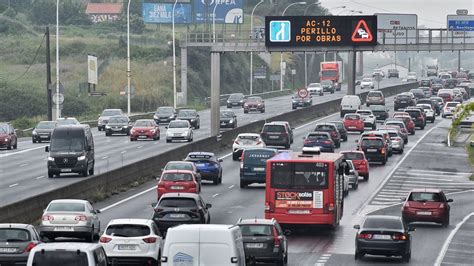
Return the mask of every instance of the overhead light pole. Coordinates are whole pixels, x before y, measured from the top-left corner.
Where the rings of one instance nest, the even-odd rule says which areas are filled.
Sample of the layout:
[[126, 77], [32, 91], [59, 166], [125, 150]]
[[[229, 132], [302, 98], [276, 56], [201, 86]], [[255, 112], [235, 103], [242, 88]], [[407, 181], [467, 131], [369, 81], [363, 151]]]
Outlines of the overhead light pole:
[[[283, 76], [284, 78], [283, 71], [283, 54], [281, 51], [280, 56], [280, 91], [284, 90], [283, 89]], [[303, 1], [304, 2], [297, 2], [290, 4], [286, 7], [282, 13], [282, 16], [284, 16], [286, 12], [291, 6], [298, 5], [304, 5], [307, 3]]]
[[131, 113], [131, 76], [130, 55], [130, 6], [131, 0], [128, 0], [127, 11], [127, 113], [129, 117]]
[[172, 14], [172, 36], [173, 56], [173, 106], [176, 110], [177, 106], [177, 93], [176, 74], [176, 53], [175, 34], [175, 8], [178, 0], [175, 0], [173, 7]]
[[215, 0], [215, 4], [213, 10], [213, 43], [217, 42], [216, 41], [215, 23], [215, 18], [216, 14], [215, 14], [217, 6], [218, 6], [220, 2], [216, 1]]
[[[308, 84], [308, 80], [307, 65], [307, 53], [305, 50], [304, 55], [304, 76], [305, 86], [309, 85]], [[319, 6], [321, 3], [316, 0], [316, 2], [310, 4], [305, 8], [304, 13], [305, 17], [307, 14], [307, 12], [311, 6], [315, 5]]]
[[[60, 84], [59, 73], [59, 0], [57, 0], [56, 11], [56, 97], [60, 98], [59, 97], [59, 88]], [[58, 100], [56, 100], [56, 120], [57, 120], [61, 117], [60, 110], [60, 105]]]
[[[250, 95], [253, 95], [253, 51], [251, 51], [250, 54]], [[264, 0], [262, 0], [256, 4], [253, 9], [251, 13], [251, 17], [250, 24], [251, 22], [250, 29], [251, 38], [253, 38], [253, 16], [255, 11], [258, 6], [264, 2]]]

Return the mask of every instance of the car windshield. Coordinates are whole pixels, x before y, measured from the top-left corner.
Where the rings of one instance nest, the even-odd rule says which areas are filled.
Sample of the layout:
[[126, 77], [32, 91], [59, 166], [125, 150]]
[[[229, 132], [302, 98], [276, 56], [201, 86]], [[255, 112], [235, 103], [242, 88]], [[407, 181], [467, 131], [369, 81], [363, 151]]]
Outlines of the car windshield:
[[372, 217], [368, 216], [364, 222], [363, 228], [367, 228], [376, 229], [381, 228], [388, 229], [392, 229], [399, 230], [403, 229], [403, 225], [401, 221], [397, 219], [391, 219], [376, 217]]
[[249, 150], [244, 153], [244, 164], [250, 164], [261, 165], [266, 163], [266, 161], [275, 155], [275, 151], [267, 150]]
[[72, 125], [77, 124], [77, 120], [72, 118], [66, 118], [62, 119], [59, 119], [56, 121], [57, 125]]
[[158, 114], [165, 115], [172, 115], [173, 113], [173, 108], [169, 107], [161, 107], [159, 108], [158, 108], [156, 113]]
[[281, 125], [265, 125], [263, 129], [263, 132], [285, 132], [285, 126]]
[[179, 111], [178, 116], [179, 117], [194, 117], [196, 116], [196, 112], [195, 111], [183, 110], [184, 111]]
[[0, 228], [0, 242], [25, 242], [31, 240], [31, 237], [29, 231], [25, 229], [13, 228]]
[[316, 88], [321, 87], [321, 84], [319, 83], [312, 83], [310, 84], [309, 84], [308, 88]]
[[247, 102], [260, 102], [263, 100], [259, 97], [249, 97], [247, 100]]
[[8, 132], [8, 125], [4, 124], [0, 124], [0, 133], [5, 134]]
[[335, 129], [334, 126], [330, 125], [318, 125], [315, 127], [315, 131], [333, 131]]
[[190, 198], [162, 198], [160, 201], [158, 206], [162, 207], [175, 208], [193, 208], [197, 207], [196, 201], [194, 199]]
[[35, 252], [32, 265], [39, 266], [49, 266], [53, 265], [70, 266], [85, 266], [89, 265], [88, 258], [86, 253], [78, 250], [71, 251], [61, 250], [46, 250], [43, 252]]
[[105, 233], [110, 236], [123, 237], [140, 237], [150, 235], [150, 229], [147, 225], [131, 224], [114, 224], [108, 226]]
[[378, 139], [363, 139], [361, 145], [365, 147], [376, 147], [383, 146], [383, 144], [382, 140]]
[[126, 117], [112, 117], [109, 119], [109, 123], [128, 123], [128, 118]]
[[226, 111], [224, 112], [220, 112], [220, 117], [223, 118], [233, 118], [234, 114], [233, 112]]
[[370, 78], [366, 78], [362, 79], [362, 82], [370, 82], [373, 80]]
[[347, 160], [362, 160], [364, 159], [364, 155], [362, 153], [354, 152], [349, 152], [345, 153], [342, 154], [344, 154], [344, 158]]
[[85, 210], [85, 204], [81, 203], [51, 203], [48, 208], [47, 211], [50, 212], [84, 212]]
[[188, 122], [186, 121], [172, 121], [169, 125], [168, 127], [171, 128], [188, 128]]
[[232, 94], [229, 96], [229, 100], [240, 100], [244, 98], [244, 95], [242, 94]]
[[120, 115], [123, 113], [119, 110], [104, 110], [101, 115], [102, 116], [109, 116]]
[[[53, 152], [58, 152], [62, 151], [67, 152], [67, 151], [78, 152], [83, 151], [85, 144], [85, 140], [84, 136], [82, 132], [74, 131], [69, 132], [63, 132], [53, 133], [53, 137], [51, 142], [50, 149]], [[55, 132], [58, 130], [56, 128]]]
[[166, 181], [193, 181], [192, 175], [188, 173], [165, 173], [161, 178], [161, 180]]
[[273, 236], [273, 226], [269, 225], [255, 225], [251, 224], [253, 225], [241, 225], [239, 226], [242, 234], [242, 236], [247, 237], [251, 236], [255, 237], [260, 236]]
[[325, 70], [321, 71], [321, 77], [324, 78], [329, 78], [337, 76], [338, 72], [338, 70]]
[[450, 102], [445, 104], [447, 105], [445, 106], [450, 107], [455, 107], [460, 103], [454, 102]]
[[145, 121], [139, 120], [135, 122], [134, 127], [150, 127], [150, 123], [149, 121]]
[[38, 129], [54, 129], [55, 127], [55, 122], [51, 121], [47, 122], [43, 122], [37, 123], [39, 124], [35, 127]]
[[332, 85], [332, 81], [328, 80], [323, 80], [322, 82], [321, 80], [321, 85]]
[[177, 163], [169, 163], [165, 166], [164, 170], [187, 170], [192, 171], [193, 169], [191, 163], [181, 162]]
[[344, 119], [349, 120], [358, 120], [360, 119], [360, 115], [349, 114], [351, 115], [346, 115], [344, 118]]

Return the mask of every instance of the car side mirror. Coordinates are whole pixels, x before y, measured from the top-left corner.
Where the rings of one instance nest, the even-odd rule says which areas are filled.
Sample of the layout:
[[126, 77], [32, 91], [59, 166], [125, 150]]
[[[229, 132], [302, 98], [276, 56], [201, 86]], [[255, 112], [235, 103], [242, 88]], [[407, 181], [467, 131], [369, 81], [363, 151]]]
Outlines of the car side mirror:
[[49, 146], [45, 146], [45, 152], [49, 152]]
[[100, 214], [102, 212], [99, 210], [94, 210], [95, 215], [96, 214]]
[[357, 139], [356, 138], [355, 143], [358, 143], [360, 141]]
[[353, 228], [359, 230], [360, 229], [360, 225], [354, 225]]
[[218, 159], [218, 162], [223, 162], [223, 159]]
[[212, 204], [208, 203], [205, 204], [207, 205], [205, 205], [207, 209], [212, 208]]
[[168, 126], [165, 126], [165, 129], [168, 129]]
[[451, 199], [448, 199], [447, 202], [453, 202], [455, 200]]
[[402, 197], [401, 199], [400, 197], [400, 201], [406, 201], [406, 197]]
[[408, 232], [415, 232], [416, 230], [416, 228], [412, 226], [409, 226], [408, 228]]

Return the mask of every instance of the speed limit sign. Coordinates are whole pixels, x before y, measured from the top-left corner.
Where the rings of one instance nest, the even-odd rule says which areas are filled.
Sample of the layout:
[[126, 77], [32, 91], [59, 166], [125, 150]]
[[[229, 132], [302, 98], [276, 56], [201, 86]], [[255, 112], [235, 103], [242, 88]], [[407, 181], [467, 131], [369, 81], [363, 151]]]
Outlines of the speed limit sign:
[[308, 95], [308, 91], [304, 88], [300, 89], [299, 89], [297, 93], [299, 97], [304, 98], [306, 98]]

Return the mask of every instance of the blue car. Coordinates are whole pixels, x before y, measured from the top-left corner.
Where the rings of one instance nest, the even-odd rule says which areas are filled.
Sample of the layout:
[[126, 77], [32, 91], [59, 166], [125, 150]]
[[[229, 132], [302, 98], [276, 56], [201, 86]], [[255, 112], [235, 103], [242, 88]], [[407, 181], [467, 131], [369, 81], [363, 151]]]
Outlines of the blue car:
[[187, 155], [185, 160], [194, 163], [201, 176], [201, 180], [208, 180], [213, 181], [213, 184], [216, 185], [222, 182], [222, 168], [220, 164], [223, 160], [217, 158], [215, 154], [210, 152], [192, 152]]
[[266, 183], [266, 164], [267, 160], [274, 156], [278, 153], [278, 149], [266, 148], [250, 148], [244, 150], [242, 154], [241, 166], [240, 171], [240, 187], [244, 188], [248, 185], [254, 183]]
[[303, 138], [304, 140], [304, 147], [319, 147], [321, 152], [334, 152], [335, 146], [335, 145], [331, 137], [328, 132], [324, 132], [316, 131], [315, 132], [311, 132], [306, 135], [307, 136]]

